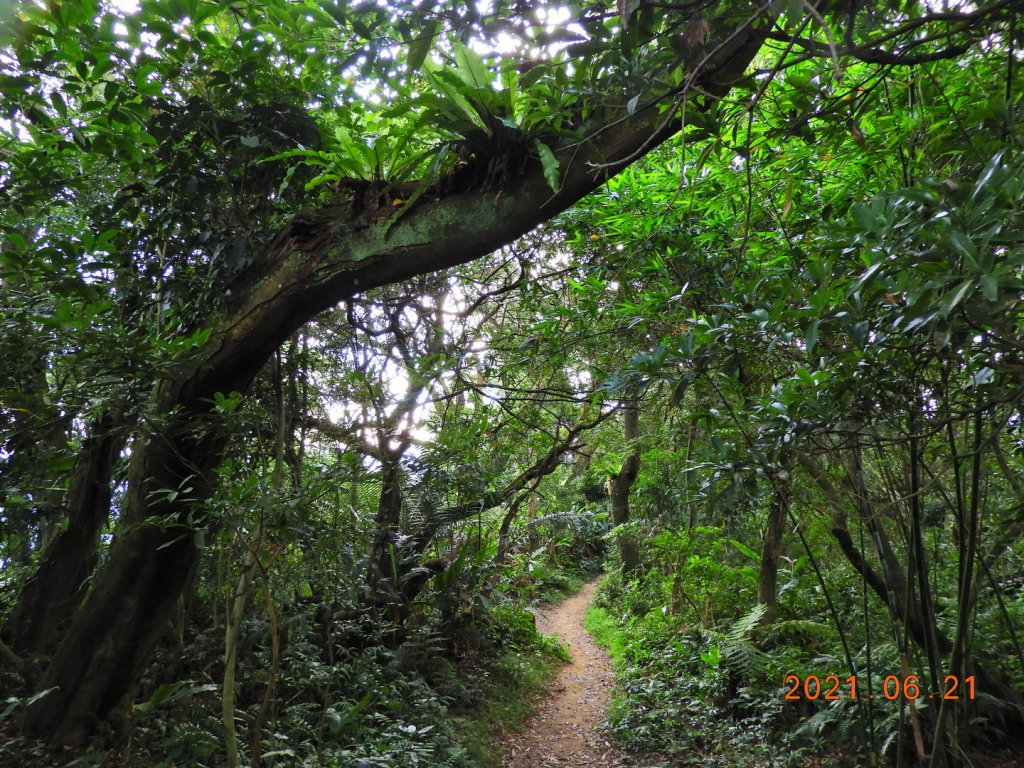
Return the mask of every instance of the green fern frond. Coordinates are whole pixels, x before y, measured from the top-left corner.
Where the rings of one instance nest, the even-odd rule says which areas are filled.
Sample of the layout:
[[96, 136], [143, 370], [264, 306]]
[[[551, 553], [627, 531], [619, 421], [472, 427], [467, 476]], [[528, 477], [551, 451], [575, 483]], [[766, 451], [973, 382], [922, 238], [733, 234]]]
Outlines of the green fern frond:
[[781, 637], [806, 636], [820, 638], [832, 637], [835, 633], [833, 628], [829, 625], [811, 620], [800, 619], [778, 621], [772, 628], [773, 632]]
[[722, 648], [722, 657], [728, 665], [738, 670], [745, 679], [752, 679], [763, 677], [770, 666], [770, 657], [748, 640], [736, 640], [730, 637], [724, 640]]
[[757, 604], [746, 614], [733, 623], [729, 633], [729, 638], [736, 641], [745, 640], [749, 639], [753, 631], [759, 624], [767, 610], [766, 604]]

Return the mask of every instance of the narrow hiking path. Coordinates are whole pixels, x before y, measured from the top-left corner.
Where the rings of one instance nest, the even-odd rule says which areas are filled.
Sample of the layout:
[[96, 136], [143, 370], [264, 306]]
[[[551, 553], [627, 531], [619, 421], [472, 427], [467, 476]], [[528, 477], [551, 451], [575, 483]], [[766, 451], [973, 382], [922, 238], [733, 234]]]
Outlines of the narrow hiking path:
[[573, 661], [561, 670], [536, 714], [525, 723], [521, 733], [511, 735], [505, 742], [504, 768], [616, 768], [623, 765], [622, 758], [598, 732], [611, 696], [612, 674], [608, 653], [597, 645], [583, 627], [583, 619], [597, 589], [598, 580], [584, 586], [578, 593], [559, 604], [538, 614], [537, 627], [541, 633], [555, 635], [569, 645]]

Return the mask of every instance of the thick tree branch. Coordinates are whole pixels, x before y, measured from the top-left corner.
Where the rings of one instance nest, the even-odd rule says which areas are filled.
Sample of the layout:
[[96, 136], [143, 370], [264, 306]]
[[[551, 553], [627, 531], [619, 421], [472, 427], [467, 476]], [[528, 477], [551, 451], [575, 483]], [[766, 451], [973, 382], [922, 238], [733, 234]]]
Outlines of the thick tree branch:
[[[240, 299], [230, 318], [211, 323], [215, 333], [205, 351], [205, 370], [217, 373], [211, 376], [197, 375], [184, 399], [208, 398], [232, 379], [234, 388], [243, 390], [270, 354], [295, 329], [343, 299], [367, 290], [478, 259], [504, 246], [571, 206], [635, 159], [638, 151], [649, 151], [679, 131], [678, 120], [668, 122], [654, 104], [616, 123], [613, 128], [594, 129], [592, 140], [581, 144], [573, 142], [556, 151], [564, 168], [558, 191], [551, 193], [538, 158], [531, 159], [522, 175], [507, 180], [497, 189], [478, 188], [441, 195], [438, 199], [420, 202], [389, 228], [386, 222], [369, 222], [346, 208], [326, 207], [294, 217], [278, 234], [246, 278], [231, 290]], [[714, 66], [705, 68], [694, 84], [720, 94], [746, 69], [764, 39], [760, 31], [749, 25], [715, 48]]]

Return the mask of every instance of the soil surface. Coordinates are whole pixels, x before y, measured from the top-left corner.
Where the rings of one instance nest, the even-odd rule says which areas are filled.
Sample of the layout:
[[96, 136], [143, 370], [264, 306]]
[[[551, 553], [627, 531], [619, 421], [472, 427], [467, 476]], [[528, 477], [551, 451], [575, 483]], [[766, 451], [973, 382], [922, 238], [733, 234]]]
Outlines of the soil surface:
[[584, 586], [576, 595], [553, 607], [538, 613], [537, 628], [542, 633], [556, 636], [569, 645], [573, 661], [562, 668], [537, 713], [525, 723], [522, 731], [506, 739], [503, 768], [617, 768], [624, 765], [622, 755], [612, 748], [599, 732], [611, 696], [612, 674], [608, 653], [597, 645], [583, 627], [582, 622], [599, 583], [595, 580]]

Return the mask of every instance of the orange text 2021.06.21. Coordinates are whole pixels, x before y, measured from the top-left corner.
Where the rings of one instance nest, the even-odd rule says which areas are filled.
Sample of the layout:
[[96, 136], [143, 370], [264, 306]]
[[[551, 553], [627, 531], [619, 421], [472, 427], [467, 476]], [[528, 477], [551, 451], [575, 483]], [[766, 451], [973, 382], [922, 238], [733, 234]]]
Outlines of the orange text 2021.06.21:
[[942, 691], [927, 691], [917, 675], [887, 675], [881, 681], [880, 690], [863, 690], [856, 675], [842, 678], [836, 675], [817, 676], [789, 674], [784, 679], [785, 690], [784, 699], [793, 701], [822, 699], [829, 700], [866, 698], [892, 700], [902, 699], [913, 700], [922, 699], [957, 700], [961, 698], [975, 699], [975, 679], [973, 675], [961, 679], [955, 675], [945, 675]]

